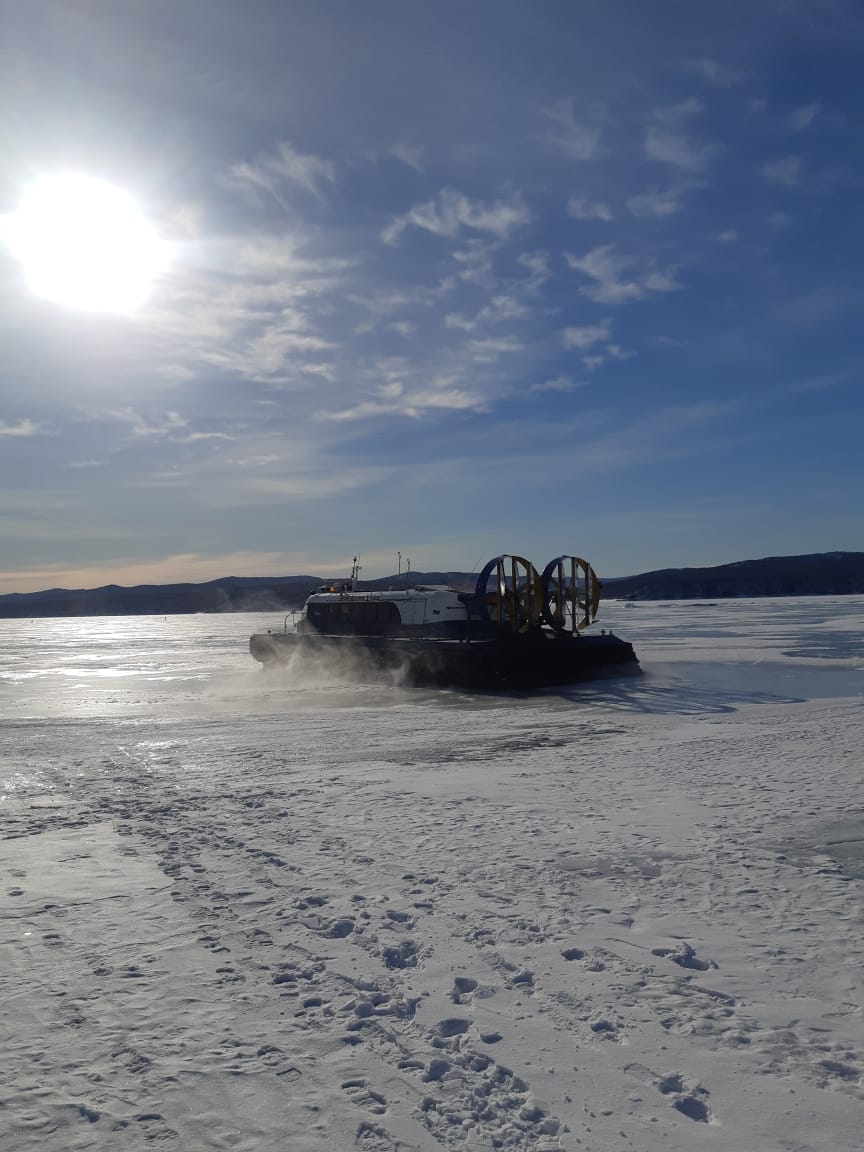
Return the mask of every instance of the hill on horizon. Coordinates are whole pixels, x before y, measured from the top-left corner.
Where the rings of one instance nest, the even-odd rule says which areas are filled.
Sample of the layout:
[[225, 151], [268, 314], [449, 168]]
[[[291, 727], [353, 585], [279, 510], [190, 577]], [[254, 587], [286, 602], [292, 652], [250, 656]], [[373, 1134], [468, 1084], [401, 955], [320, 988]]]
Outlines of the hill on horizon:
[[822, 553], [739, 561], [712, 567], [674, 568], [652, 571], [633, 576], [608, 579], [603, 582], [605, 598], [624, 598], [629, 600], [676, 599], [715, 599], [769, 596], [852, 594], [864, 594], [864, 552], [833, 551]]
[[[225, 577], [202, 583], [146, 584], [129, 587], [110, 584], [94, 589], [54, 588], [36, 592], [0, 594], [0, 618], [172, 614], [234, 612], [284, 612], [300, 608], [311, 591], [329, 581], [311, 574], [279, 577]], [[864, 594], [864, 552], [835, 552], [739, 561], [713, 567], [671, 568], [602, 580], [604, 598], [635, 600], [670, 599], [715, 599], [739, 597]], [[363, 589], [384, 590], [427, 583], [473, 588], [477, 573], [453, 571], [416, 571], [360, 582]]]

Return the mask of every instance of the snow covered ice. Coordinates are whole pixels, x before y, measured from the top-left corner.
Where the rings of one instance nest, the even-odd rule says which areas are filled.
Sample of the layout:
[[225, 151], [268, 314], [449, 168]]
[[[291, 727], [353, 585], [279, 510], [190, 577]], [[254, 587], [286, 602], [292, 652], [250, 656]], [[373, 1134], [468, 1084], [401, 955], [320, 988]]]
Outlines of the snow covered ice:
[[602, 623], [634, 643], [645, 673], [534, 696], [480, 696], [348, 683], [256, 667], [245, 649], [251, 631], [282, 622], [249, 615], [0, 621], [0, 991], [0, 1149], [17, 1152], [162, 1148], [260, 1152], [490, 1150], [629, 1152], [848, 1150], [861, 1148], [864, 1054], [864, 799], [862, 793], [864, 602], [860, 597], [603, 606]]

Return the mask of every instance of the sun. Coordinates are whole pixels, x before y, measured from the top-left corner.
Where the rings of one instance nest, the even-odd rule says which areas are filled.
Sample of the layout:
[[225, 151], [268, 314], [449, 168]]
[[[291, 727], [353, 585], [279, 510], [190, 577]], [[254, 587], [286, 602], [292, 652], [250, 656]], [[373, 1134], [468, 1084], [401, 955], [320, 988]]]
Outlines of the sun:
[[147, 298], [152, 282], [168, 263], [168, 245], [160, 239], [130, 195], [112, 184], [81, 174], [45, 176], [24, 190], [17, 212], [5, 218], [4, 232], [11, 251], [20, 262], [31, 290], [40, 297], [76, 309], [94, 312], [130, 313]]

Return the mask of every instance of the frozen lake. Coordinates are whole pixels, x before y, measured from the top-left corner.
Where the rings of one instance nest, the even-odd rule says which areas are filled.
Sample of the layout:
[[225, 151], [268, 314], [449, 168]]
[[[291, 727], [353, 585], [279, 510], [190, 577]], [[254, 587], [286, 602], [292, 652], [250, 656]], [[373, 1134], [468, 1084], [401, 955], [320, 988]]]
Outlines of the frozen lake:
[[849, 1150], [859, 1146], [864, 1083], [864, 755], [864, 598], [603, 604], [600, 624], [634, 643], [644, 674], [529, 696], [487, 696], [358, 684], [259, 668], [247, 653], [248, 634], [282, 618], [247, 615], [0, 621], [0, 991], [0, 1148], [24, 1152], [126, 1148], [279, 1150], [597, 1150], [623, 1152]]

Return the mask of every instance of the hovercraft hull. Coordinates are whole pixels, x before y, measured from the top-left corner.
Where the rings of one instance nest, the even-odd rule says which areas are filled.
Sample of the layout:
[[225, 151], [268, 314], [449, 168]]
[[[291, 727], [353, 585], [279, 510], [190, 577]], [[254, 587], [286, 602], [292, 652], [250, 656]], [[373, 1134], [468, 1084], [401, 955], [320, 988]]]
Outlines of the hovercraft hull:
[[418, 686], [528, 690], [640, 671], [632, 645], [608, 632], [600, 635], [560, 634], [545, 629], [526, 636], [496, 636], [467, 641], [389, 636], [323, 635], [282, 632], [254, 633], [249, 644], [251, 655], [264, 665], [298, 659], [302, 661], [333, 662], [355, 676], [373, 678], [383, 672], [397, 674], [406, 683]]

